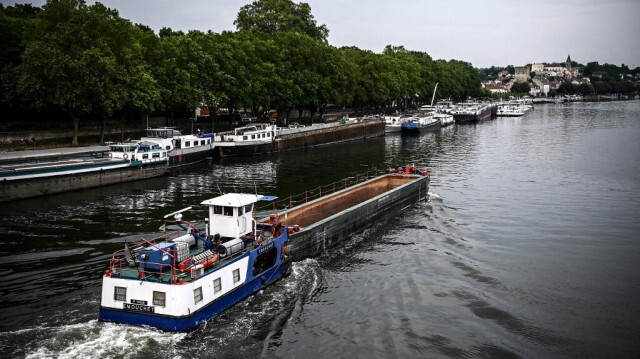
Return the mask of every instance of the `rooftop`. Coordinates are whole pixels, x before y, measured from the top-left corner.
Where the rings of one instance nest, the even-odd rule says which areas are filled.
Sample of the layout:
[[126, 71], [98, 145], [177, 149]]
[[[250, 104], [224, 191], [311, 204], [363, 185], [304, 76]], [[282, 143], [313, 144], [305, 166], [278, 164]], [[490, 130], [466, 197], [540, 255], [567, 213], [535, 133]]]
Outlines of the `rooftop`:
[[224, 195], [203, 201], [201, 204], [210, 206], [215, 205], [220, 206], [224, 206], [239, 207], [254, 203], [259, 201], [263, 196], [259, 195], [246, 194], [236, 193], [229, 193]]

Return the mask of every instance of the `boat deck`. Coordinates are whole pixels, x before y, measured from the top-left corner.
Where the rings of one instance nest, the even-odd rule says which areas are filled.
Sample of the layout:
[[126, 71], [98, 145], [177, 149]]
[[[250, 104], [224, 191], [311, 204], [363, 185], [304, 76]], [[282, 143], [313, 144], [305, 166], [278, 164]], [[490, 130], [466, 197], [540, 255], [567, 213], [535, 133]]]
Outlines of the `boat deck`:
[[[122, 266], [118, 264], [111, 266], [111, 277], [120, 277], [126, 279], [131, 279], [138, 280], [142, 279], [150, 281], [172, 283], [172, 271], [169, 269], [162, 271], [155, 271], [146, 270], [142, 272], [138, 265], [132, 266], [128, 265], [121, 259]], [[232, 261], [240, 255], [244, 254], [248, 250], [253, 250], [259, 246], [257, 240], [251, 240], [247, 237], [245, 249], [238, 254], [223, 258], [219, 257], [212, 266], [204, 270], [204, 274], [211, 272], [224, 265]], [[175, 272], [177, 281], [187, 282], [191, 282], [198, 278], [193, 278], [190, 271], [181, 271], [178, 267]], [[204, 245], [201, 241], [197, 241], [197, 245], [189, 249], [189, 258], [204, 252]], [[265, 244], [273, 240], [270, 232], [264, 231], [264, 236]], [[177, 232], [169, 236], [160, 238], [169, 240], [178, 236], [185, 232]], [[162, 241], [156, 241], [157, 244]]]
[[108, 158], [96, 158], [94, 159], [73, 159], [56, 161], [38, 162], [30, 162], [7, 164], [0, 165], [0, 174], [24, 173], [34, 171], [48, 171], [79, 167], [86, 167], [96, 165], [100, 165], [124, 162], [121, 160], [115, 160]]

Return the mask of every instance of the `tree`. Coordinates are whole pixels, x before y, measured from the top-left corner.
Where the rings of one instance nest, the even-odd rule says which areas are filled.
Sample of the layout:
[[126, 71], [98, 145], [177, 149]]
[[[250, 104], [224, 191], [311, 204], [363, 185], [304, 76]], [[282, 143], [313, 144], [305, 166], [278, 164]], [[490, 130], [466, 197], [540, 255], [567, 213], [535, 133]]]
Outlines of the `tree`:
[[576, 91], [575, 86], [571, 83], [566, 81], [561, 83], [557, 91], [560, 94], [572, 94], [576, 93]]
[[252, 30], [273, 35], [279, 32], [296, 32], [305, 34], [314, 39], [327, 43], [328, 31], [325, 25], [317, 26], [312, 14], [310, 6], [306, 3], [295, 4], [290, 0], [258, 0], [241, 8], [234, 23], [238, 30]]
[[528, 83], [524, 82], [517, 82], [512, 85], [510, 92], [516, 94], [528, 94], [530, 91], [530, 87]]
[[78, 145], [78, 129], [81, 116], [94, 112], [105, 118], [134, 102], [147, 101], [155, 96], [154, 82], [145, 67], [140, 46], [137, 39], [137, 30], [126, 20], [119, 17], [117, 12], [98, 3], [88, 8], [83, 0], [49, 0], [40, 13], [32, 29], [26, 35], [27, 44], [20, 64], [16, 68], [16, 92], [35, 107], [42, 109], [51, 107], [60, 109], [69, 116], [73, 125], [72, 145]]
[[102, 65], [108, 65], [108, 61], [102, 61], [100, 50], [91, 46], [92, 39], [88, 36], [87, 8], [83, 0], [50, 0], [44, 6], [32, 31], [27, 34], [28, 43], [22, 57], [22, 62], [17, 69], [17, 93], [27, 98], [34, 107], [41, 108], [48, 106], [57, 107], [67, 114], [73, 123], [73, 135], [72, 144], [77, 145], [78, 127], [80, 116], [92, 110], [93, 100], [92, 93], [97, 81], [95, 67], [97, 60]]

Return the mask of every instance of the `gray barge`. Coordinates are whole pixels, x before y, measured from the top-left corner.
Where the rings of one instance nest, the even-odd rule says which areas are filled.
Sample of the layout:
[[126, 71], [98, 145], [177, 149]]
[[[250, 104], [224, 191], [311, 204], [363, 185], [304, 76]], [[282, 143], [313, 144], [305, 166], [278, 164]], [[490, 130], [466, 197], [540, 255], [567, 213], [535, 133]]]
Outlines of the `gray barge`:
[[[326, 249], [335, 246], [387, 217], [398, 213], [421, 200], [428, 199], [429, 177], [426, 171], [412, 170], [410, 174], [390, 173], [368, 180], [356, 185], [292, 208], [288, 210], [276, 213], [275, 221], [281, 221], [288, 225], [299, 225], [299, 231], [290, 233], [290, 238], [287, 250], [294, 260], [298, 260], [319, 255]], [[274, 220], [273, 216], [259, 221], [264, 226], [273, 225]]]
[[0, 202], [5, 202], [76, 190], [134, 181], [163, 175], [167, 171], [168, 161], [167, 150], [161, 148], [156, 144], [136, 143], [110, 144], [110, 150], [107, 155], [97, 158], [76, 158], [56, 160], [33, 160], [16, 163], [0, 163]]

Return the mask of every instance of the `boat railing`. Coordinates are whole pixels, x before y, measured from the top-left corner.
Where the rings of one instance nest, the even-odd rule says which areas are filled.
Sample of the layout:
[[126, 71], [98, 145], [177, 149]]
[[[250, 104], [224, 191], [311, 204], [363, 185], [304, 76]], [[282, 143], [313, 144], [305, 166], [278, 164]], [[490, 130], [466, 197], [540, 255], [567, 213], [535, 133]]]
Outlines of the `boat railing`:
[[[322, 185], [295, 195], [284, 198], [280, 200], [272, 201], [263, 205], [256, 205], [256, 212], [263, 212], [274, 211], [280, 209], [288, 209], [308, 202], [350, 187], [352, 187], [364, 181], [389, 174], [389, 172], [376, 169], [361, 173], [360, 173], [326, 185]], [[404, 173], [404, 166], [399, 172]]]
[[280, 209], [291, 208], [308, 202], [350, 187], [352, 187], [364, 181], [387, 174], [376, 169], [363, 173], [357, 174], [329, 184], [320, 186], [280, 200], [270, 202], [260, 206], [256, 206], [256, 211], [263, 212]]
[[[171, 283], [174, 284], [177, 282], [177, 278], [175, 258], [175, 251], [169, 250], [163, 248], [157, 247], [157, 243], [168, 241], [169, 237], [178, 235], [182, 232], [178, 230], [147, 240], [142, 237], [140, 242], [127, 248], [118, 250], [114, 252], [110, 260], [109, 268], [105, 275], [111, 277], [116, 276], [122, 279], [124, 272], [124, 266], [134, 267], [127, 262], [125, 250], [129, 250], [133, 257], [134, 262], [137, 252], [145, 248], [154, 247], [166, 254], [170, 256], [172, 263], [168, 269], [157, 271], [144, 269], [140, 263], [137, 264], [137, 277], [142, 280], [157, 274], [161, 281], [164, 274], [171, 273]], [[147, 262], [147, 264], [156, 265], [161, 268], [167, 264]]]

